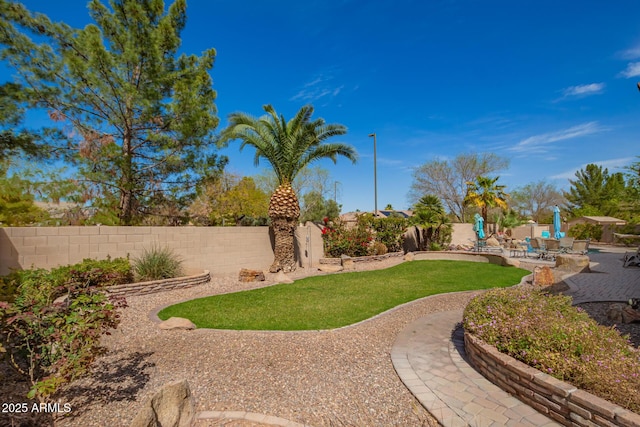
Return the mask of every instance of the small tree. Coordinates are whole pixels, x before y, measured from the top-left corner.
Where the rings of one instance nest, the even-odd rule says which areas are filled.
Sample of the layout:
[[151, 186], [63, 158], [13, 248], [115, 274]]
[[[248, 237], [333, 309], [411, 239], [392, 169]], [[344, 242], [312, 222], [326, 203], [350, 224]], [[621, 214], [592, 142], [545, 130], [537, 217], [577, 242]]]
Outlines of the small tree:
[[419, 250], [439, 250], [446, 246], [450, 243], [452, 228], [449, 219], [444, 210], [442, 203], [438, 197], [433, 195], [425, 195], [413, 207], [414, 216], [410, 218], [410, 223], [419, 227], [420, 231], [418, 235], [419, 239], [418, 246]]
[[497, 184], [499, 177], [493, 178], [482, 176], [478, 176], [475, 181], [467, 182], [467, 193], [465, 197], [465, 204], [475, 206], [480, 208], [482, 217], [484, 220], [484, 224], [487, 224], [488, 212], [488, 208], [498, 207], [504, 210], [508, 208], [506, 200], [508, 196], [504, 191], [505, 186]]

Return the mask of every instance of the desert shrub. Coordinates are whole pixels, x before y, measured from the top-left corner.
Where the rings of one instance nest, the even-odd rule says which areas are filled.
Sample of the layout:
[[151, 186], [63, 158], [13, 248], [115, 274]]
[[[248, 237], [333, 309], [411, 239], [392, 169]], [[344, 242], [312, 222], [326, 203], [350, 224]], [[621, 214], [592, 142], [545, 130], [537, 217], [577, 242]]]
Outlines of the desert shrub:
[[[111, 299], [102, 292], [103, 284], [96, 281], [96, 277], [106, 277], [99, 268], [89, 268], [86, 260], [80, 264], [48, 271], [43, 269], [27, 270], [15, 273], [14, 280], [18, 283], [14, 303], [0, 302], [0, 348], [7, 352], [14, 368], [29, 379], [31, 386], [28, 397], [43, 399], [57, 391], [62, 385], [86, 374], [92, 362], [103, 351], [98, 342], [101, 335], [107, 333], [119, 323], [118, 308], [125, 305], [124, 299]], [[54, 303], [55, 297], [66, 295], [66, 302]], [[104, 270], [109, 270], [108, 264], [112, 261], [104, 261]], [[123, 268], [118, 260], [116, 269]]]
[[182, 261], [170, 248], [155, 246], [148, 250], [145, 249], [140, 257], [133, 260], [133, 268], [136, 280], [140, 281], [159, 280], [178, 277], [183, 274]]
[[522, 286], [504, 289], [495, 289], [473, 299], [464, 311], [464, 328], [498, 350], [542, 371], [635, 412], [640, 411], [640, 396], [637, 392], [640, 388], [640, 351], [632, 347], [627, 339], [619, 334], [617, 330], [599, 325], [580, 309], [572, 306], [570, 297], [546, 294]]
[[431, 242], [431, 243], [429, 246], [429, 251], [440, 251], [442, 250], [442, 246], [437, 242]]
[[362, 224], [357, 224], [352, 228], [347, 228], [342, 221], [337, 219], [333, 221], [328, 221], [322, 231], [325, 255], [329, 257], [339, 257], [344, 254], [345, 255], [357, 257], [370, 255], [372, 251], [371, 243], [373, 240], [373, 236], [369, 228]]
[[372, 247], [372, 251], [374, 255], [383, 255], [387, 253], [388, 253], [388, 249], [386, 245], [383, 243], [375, 241]]
[[388, 251], [393, 252], [401, 251], [404, 239], [404, 234], [409, 223], [406, 218], [399, 216], [394, 216], [374, 218], [372, 214], [363, 214], [358, 216], [358, 224], [370, 228], [373, 232], [373, 236], [376, 242], [380, 242], [386, 246]]
[[576, 224], [568, 230], [568, 234], [573, 237], [577, 239], [583, 240], [587, 239], [600, 240], [602, 236], [603, 231], [603, 227], [601, 225], [593, 224], [588, 224]]

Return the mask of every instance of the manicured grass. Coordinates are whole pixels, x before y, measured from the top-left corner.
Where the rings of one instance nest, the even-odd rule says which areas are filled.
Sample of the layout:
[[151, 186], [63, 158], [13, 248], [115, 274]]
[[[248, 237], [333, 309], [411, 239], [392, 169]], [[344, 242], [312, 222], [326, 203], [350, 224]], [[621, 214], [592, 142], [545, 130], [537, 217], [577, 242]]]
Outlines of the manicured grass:
[[518, 283], [529, 271], [511, 267], [503, 267], [486, 263], [440, 260], [406, 262], [384, 270], [356, 272], [311, 277], [299, 280], [292, 284], [281, 284], [258, 289], [197, 299], [164, 308], [158, 315], [163, 320], [173, 317], [188, 318], [200, 328], [247, 330], [308, 330], [331, 329], [348, 325], [364, 320], [401, 304], [434, 294], [510, 286]]

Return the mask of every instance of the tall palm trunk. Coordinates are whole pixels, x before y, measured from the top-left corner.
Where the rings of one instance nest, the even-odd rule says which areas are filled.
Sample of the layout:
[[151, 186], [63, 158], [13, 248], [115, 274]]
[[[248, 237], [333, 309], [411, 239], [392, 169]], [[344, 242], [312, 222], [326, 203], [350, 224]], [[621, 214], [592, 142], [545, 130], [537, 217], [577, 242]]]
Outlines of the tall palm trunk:
[[272, 274], [279, 271], [290, 272], [296, 270], [296, 264], [294, 246], [295, 231], [297, 226], [300, 214], [300, 209], [298, 200], [294, 191], [290, 184], [286, 183], [279, 186], [275, 191], [270, 200], [269, 211], [269, 215], [274, 236], [274, 261], [269, 270]]

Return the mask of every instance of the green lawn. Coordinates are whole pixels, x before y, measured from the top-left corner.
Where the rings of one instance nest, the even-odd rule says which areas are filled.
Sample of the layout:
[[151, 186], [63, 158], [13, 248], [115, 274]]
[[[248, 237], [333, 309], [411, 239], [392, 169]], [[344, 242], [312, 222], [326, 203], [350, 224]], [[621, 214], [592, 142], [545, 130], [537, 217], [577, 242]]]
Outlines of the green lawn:
[[356, 272], [310, 277], [288, 284], [281, 284], [258, 289], [197, 299], [170, 306], [159, 312], [158, 316], [164, 320], [173, 317], [188, 318], [200, 328], [247, 330], [313, 330], [337, 328], [361, 321], [401, 304], [434, 294], [510, 286], [518, 283], [529, 271], [511, 267], [503, 267], [487, 263], [440, 260], [406, 262], [384, 270]]

